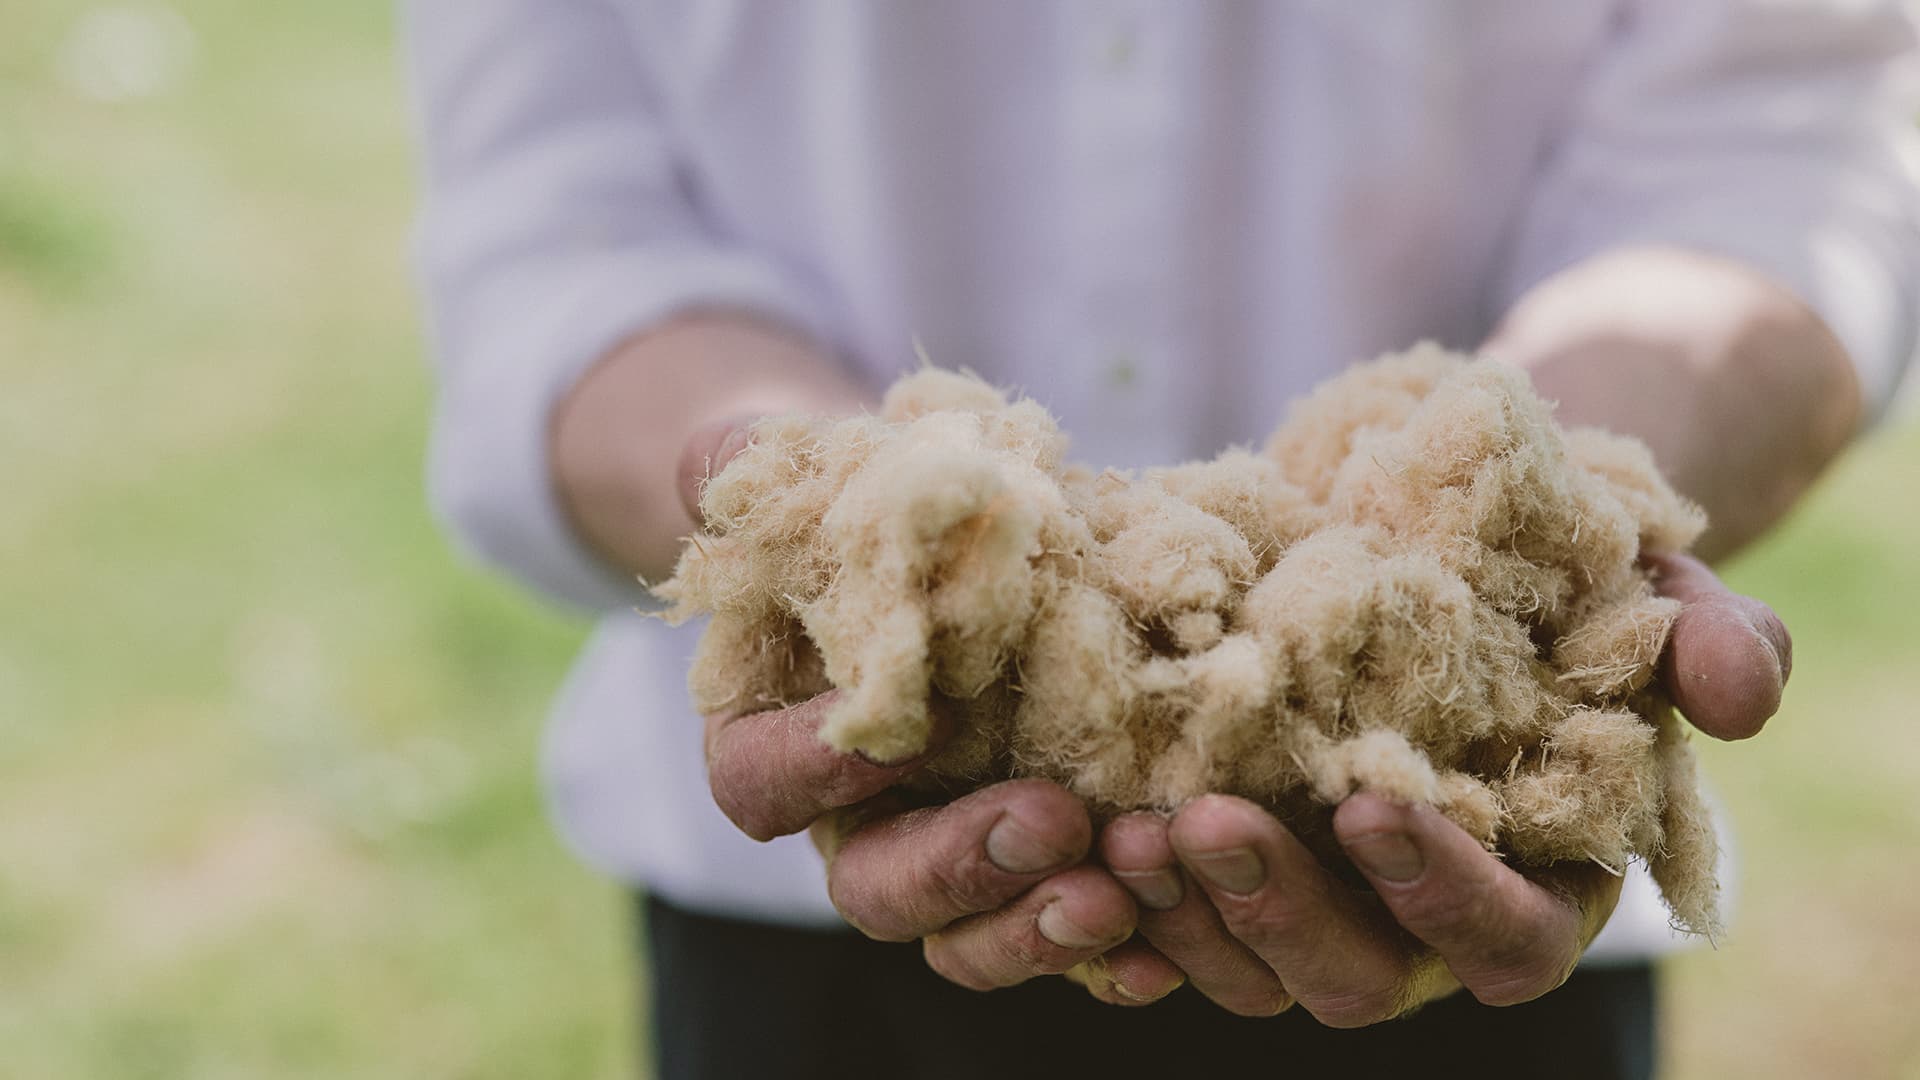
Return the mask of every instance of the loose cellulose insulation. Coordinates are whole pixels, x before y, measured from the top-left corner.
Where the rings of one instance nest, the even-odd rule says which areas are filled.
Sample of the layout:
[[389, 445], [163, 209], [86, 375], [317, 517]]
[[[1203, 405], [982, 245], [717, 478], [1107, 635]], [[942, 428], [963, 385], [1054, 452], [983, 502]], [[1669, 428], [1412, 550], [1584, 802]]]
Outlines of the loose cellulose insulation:
[[1520, 868], [1580, 859], [1620, 871], [1634, 857], [1647, 860], [1679, 927], [1716, 930], [1715, 846], [1683, 726], [1649, 683], [1679, 605], [1653, 593], [1639, 552], [1684, 550], [1704, 528], [1703, 513], [1669, 489], [1642, 443], [1596, 430], [1562, 430], [1521, 371], [1425, 346], [1349, 370], [1299, 402], [1262, 450], [1139, 472], [1095, 471], [1065, 463], [1066, 440], [1045, 408], [951, 371], [925, 369], [894, 384], [876, 416], [770, 418], [703, 491], [705, 531], [690, 541], [672, 578], [657, 588], [674, 622], [710, 614], [689, 679], [704, 714], [778, 708], [838, 687], [820, 736], [835, 747], [890, 761], [925, 751], [938, 712], [958, 728], [914, 782], [936, 799], [1016, 776], [1063, 783], [1103, 815], [1137, 807], [1167, 811], [1204, 792], [1234, 793], [1265, 805], [1332, 863], [1331, 807], [1358, 789], [1436, 808]]

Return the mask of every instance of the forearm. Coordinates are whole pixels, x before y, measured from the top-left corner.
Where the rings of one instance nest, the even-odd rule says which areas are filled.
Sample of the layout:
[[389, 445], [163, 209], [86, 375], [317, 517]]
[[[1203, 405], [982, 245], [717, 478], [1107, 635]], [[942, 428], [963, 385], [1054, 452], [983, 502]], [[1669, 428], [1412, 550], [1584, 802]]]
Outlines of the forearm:
[[1846, 350], [1817, 315], [1786, 290], [1740, 264], [1706, 255], [1663, 249], [1631, 249], [1591, 259], [1547, 280], [1522, 297], [1483, 346], [1486, 352], [1528, 369], [1543, 396], [1558, 401], [1561, 423], [1598, 426], [1644, 439], [1675, 486], [1707, 508], [1712, 526], [1697, 548], [1708, 560], [1723, 556], [1755, 538], [1783, 516], [1851, 437], [1861, 418], [1860, 391]]
[[576, 530], [611, 563], [653, 581], [668, 574], [682, 539], [695, 528], [678, 494], [681, 457], [693, 434], [728, 419], [797, 411], [849, 411], [867, 401], [861, 388], [816, 347], [776, 327], [739, 314], [707, 313], [684, 316], [626, 341], [589, 371], [555, 410], [551, 439], [553, 481]]

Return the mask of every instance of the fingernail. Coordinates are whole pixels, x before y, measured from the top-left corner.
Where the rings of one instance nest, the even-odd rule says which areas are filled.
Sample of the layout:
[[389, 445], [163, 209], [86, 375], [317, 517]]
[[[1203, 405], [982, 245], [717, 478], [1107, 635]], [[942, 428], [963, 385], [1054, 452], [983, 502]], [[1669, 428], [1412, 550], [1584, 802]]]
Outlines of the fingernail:
[[1412, 881], [1420, 876], [1424, 869], [1424, 859], [1418, 848], [1406, 834], [1398, 832], [1371, 833], [1348, 842], [1347, 849], [1352, 858], [1369, 874], [1396, 883]]
[[1243, 847], [1216, 852], [1186, 855], [1185, 860], [1192, 869], [1212, 885], [1230, 893], [1247, 894], [1256, 891], [1266, 878], [1264, 864], [1252, 849]]
[[1155, 990], [1137, 991], [1117, 980], [1111, 981], [1112, 989], [1118, 996], [1137, 1003], [1151, 1003], [1161, 1000], [1183, 985], [1184, 977], [1174, 981], [1171, 985]]
[[722, 439], [713, 457], [713, 463], [718, 469], [722, 469], [751, 443], [753, 435], [750, 426], [740, 426], [732, 429]]
[[1178, 875], [1170, 867], [1156, 870], [1127, 872], [1113, 871], [1114, 875], [1135, 897], [1141, 904], [1153, 910], [1164, 911], [1178, 907], [1184, 897], [1184, 890]]
[[1018, 874], [1036, 873], [1059, 866], [1067, 860], [1069, 854], [1047, 843], [1011, 815], [1003, 815], [986, 836], [985, 846], [990, 861], [1004, 872]]
[[1783, 624], [1769, 610], [1753, 620], [1752, 625], [1754, 633], [1775, 664], [1780, 674], [1780, 682], [1784, 685], [1790, 676], [1792, 668], [1792, 647], [1791, 636]]
[[1112, 937], [1093, 934], [1071, 920], [1064, 910], [1064, 904], [1058, 900], [1044, 907], [1035, 922], [1039, 931], [1048, 941], [1063, 948], [1076, 949], [1085, 949], [1112, 943]]

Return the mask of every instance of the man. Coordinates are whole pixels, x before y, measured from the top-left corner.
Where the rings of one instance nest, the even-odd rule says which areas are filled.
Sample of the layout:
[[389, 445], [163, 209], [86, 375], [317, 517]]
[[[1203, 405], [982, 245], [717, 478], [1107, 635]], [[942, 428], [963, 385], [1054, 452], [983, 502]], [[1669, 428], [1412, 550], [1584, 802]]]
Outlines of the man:
[[[1208, 796], [1171, 819], [1127, 816], [1096, 836], [1076, 799], [1040, 781], [1006, 783], [933, 810], [891, 813], [883, 792], [915, 767], [833, 755], [811, 737], [820, 704], [743, 717], [690, 717], [682, 683], [691, 638], [633, 613], [694, 524], [688, 493], [758, 414], [859, 408], [924, 345], [936, 360], [1023, 387], [1060, 416], [1081, 461], [1120, 466], [1185, 461], [1264, 434], [1294, 396], [1347, 363], [1430, 337], [1524, 366], [1564, 419], [1644, 437], [1673, 481], [1712, 515], [1703, 555], [1728, 553], [1774, 523], [1888, 396], [1914, 343], [1920, 247], [1895, 70], [1912, 38], [1898, 4], [1760, 0], [1401, 0], [1285, 3], [414, 0], [409, 26], [423, 109], [429, 185], [423, 254], [444, 381], [431, 465], [437, 505], [479, 555], [602, 619], [559, 704], [547, 751], [553, 805], [563, 831], [589, 861], [646, 889], [661, 1070], [671, 1076], [1148, 1074], [1280, 1062], [1474, 1067], [1478, 1074], [1637, 1075], [1651, 1068], [1651, 954], [1672, 946], [1641, 876], [1536, 882], [1505, 868], [1438, 816], [1355, 795], [1338, 809], [1336, 831], [1392, 918], [1356, 908], [1277, 822], [1246, 802]], [[1660, 587], [1690, 605], [1676, 629], [1666, 678], [1691, 722], [1717, 738], [1751, 736], [1773, 711], [1791, 660], [1785, 632], [1762, 605], [1729, 595], [1700, 563], [1665, 559]], [[1069, 971], [1102, 1001], [1151, 1007], [1106, 1009], [1050, 974]], [[835, 856], [825, 874], [806, 831]]]

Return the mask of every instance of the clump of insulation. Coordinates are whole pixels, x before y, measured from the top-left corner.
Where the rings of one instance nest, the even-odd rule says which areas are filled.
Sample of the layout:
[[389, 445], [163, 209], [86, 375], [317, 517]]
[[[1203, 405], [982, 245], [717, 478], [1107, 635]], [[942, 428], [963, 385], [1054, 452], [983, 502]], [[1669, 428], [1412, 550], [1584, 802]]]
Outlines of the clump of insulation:
[[1696, 785], [1684, 728], [1649, 684], [1679, 604], [1655, 595], [1638, 554], [1686, 549], [1704, 527], [1703, 513], [1669, 489], [1642, 444], [1597, 430], [1561, 431], [1521, 371], [1425, 346], [1352, 369], [1301, 400], [1263, 449], [1134, 474], [1066, 465], [1065, 440], [1048, 412], [967, 376], [928, 368], [895, 383], [875, 416], [770, 418], [703, 491], [705, 531], [690, 541], [672, 578], [658, 587], [673, 622], [710, 614], [689, 679], [702, 713], [745, 712], [791, 704], [836, 686], [843, 691], [820, 733], [834, 747], [892, 761], [926, 750], [936, 698], [960, 724], [916, 782], [948, 795], [1020, 775], [1054, 779], [1103, 812], [1174, 807], [1206, 791], [1237, 794], [1267, 805], [1311, 845], [1330, 854], [1330, 808], [1358, 789], [1435, 807], [1517, 866], [1585, 860], [1619, 871], [1634, 856], [1648, 861], [1679, 926], [1705, 933], [1716, 929], [1715, 839]]

